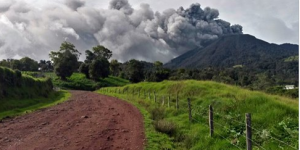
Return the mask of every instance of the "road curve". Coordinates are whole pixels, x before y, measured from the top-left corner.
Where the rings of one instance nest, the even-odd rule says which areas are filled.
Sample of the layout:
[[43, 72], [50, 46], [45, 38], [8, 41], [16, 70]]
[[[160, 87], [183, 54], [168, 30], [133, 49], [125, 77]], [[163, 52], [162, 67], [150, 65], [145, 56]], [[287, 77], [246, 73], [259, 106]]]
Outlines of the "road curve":
[[137, 108], [126, 102], [115, 98], [106, 96], [91, 92], [83, 91], [71, 91], [72, 97], [64, 103], [28, 114], [10, 119], [3, 120], [0, 124], [0, 150], [142, 150], [144, 146], [145, 138], [143, 123], [143, 117]]

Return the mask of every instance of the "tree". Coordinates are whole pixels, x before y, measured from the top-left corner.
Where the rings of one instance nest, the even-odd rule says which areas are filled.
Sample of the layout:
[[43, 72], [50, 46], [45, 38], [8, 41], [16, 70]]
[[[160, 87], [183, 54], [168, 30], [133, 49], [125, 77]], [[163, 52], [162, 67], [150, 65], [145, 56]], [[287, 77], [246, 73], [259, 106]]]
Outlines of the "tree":
[[85, 74], [87, 78], [91, 78], [95, 80], [99, 80], [97, 79], [102, 78], [108, 77], [108, 76], [110, 72], [110, 65], [108, 61], [108, 59], [112, 56], [112, 52], [108, 49], [103, 46], [99, 45], [95, 47], [93, 47], [92, 51], [88, 50], [85, 51], [86, 56], [86, 60], [84, 62], [80, 67], [80, 72], [84, 73]]
[[23, 57], [25, 58], [20, 59], [21, 65], [22, 65], [21, 70], [24, 71], [38, 71], [38, 62], [37, 62], [32, 59], [28, 57]]
[[78, 59], [80, 55], [80, 54], [73, 44], [65, 41], [61, 44], [60, 49], [58, 52], [50, 52], [49, 56], [54, 63], [54, 72], [55, 72], [57, 76], [61, 77], [62, 80], [66, 80], [67, 77], [69, 77], [77, 70], [78, 66]]
[[159, 61], [155, 61], [157, 62], [154, 62], [154, 66], [156, 70], [160, 70], [163, 69], [163, 63]]
[[91, 64], [89, 66], [89, 74], [92, 79], [97, 80], [100, 78], [104, 78], [109, 76], [110, 71], [109, 68], [109, 63], [107, 59], [105, 58], [101, 58], [93, 60]]
[[20, 70], [22, 69], [22, 62], [21, 64], [20, 60], [18, 60], [12, 59], [10, 63], [10, 67], [11, 69]]
[[89, 64], [87, 63], [82, 63], [79, 68], [79, 72], [83, 73], [84, 75], [85, 73], [86, 78], [90, 79], [88, 78], [90, 78], [89, 71]]
[[112, 61], [111, 59], [110, 68], [111, 74], [114, 76], [118, 76], [120, 71], [120, 64], [117, 60], [113, 59]]
[[127, 70], [127, 75], [130, 81], [134, 83], [136, 83], [144, 80], [144, 66], [141, 62], [134, 59], [133, 59], [129, 61], [127, 67], [126, 72]]
[[110, 59], [112, 55], [112, 51], [111, 51], [103, 46], [101, 45], [97, 45], [99, 46], [93, 47], [93, 52], [96, 58], [103, 57], [107, 59]]

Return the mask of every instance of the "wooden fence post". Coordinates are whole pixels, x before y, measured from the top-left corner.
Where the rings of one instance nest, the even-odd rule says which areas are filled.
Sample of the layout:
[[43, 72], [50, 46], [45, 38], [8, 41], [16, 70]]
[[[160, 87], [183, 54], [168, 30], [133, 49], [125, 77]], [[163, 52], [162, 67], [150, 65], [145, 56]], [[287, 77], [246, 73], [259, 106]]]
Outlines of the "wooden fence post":
[[213, 108], [210, 104], [209, 107], [209, 120], [210, 134], [211, 138], [212, 137], [214, 132], [213, 118]]
[[134, 92], [135, 92], [133, 87], [132, 94], [134, 97]]
[[156, 94], [154, 90], [154, 101], [156, 104]]
[[168, 107], [170, 107], [170, 95], [169, 93], [168, 100]]
[[192, 118], [191, 109], [191, 102], [190, 98], [188, 98], [188, 102], [189, 116], [189, 121], [192, 122]]
[[162, 106], [164, 106], [165, 100], [165, 96], [163, 94], [162, 99], [163, 97]]
[[245, 115], [246, 129], [246, 138], [247, 150], [252, 150], [252, 139], [251, 124], [251, 115], [250, 113], [246, 113]]
[[138, 98], [140, 98], [140, 90], [142, 89], [138, 89]]
[[179, 105], [178, 102], [179, 101], [178, 98], [178, 93], [177, 91], [176, 98], [176, 109], [178, 110], [179, 109]]
[[149, 100], [151, 100], [151, 98], [150, 89], [148, 93]]

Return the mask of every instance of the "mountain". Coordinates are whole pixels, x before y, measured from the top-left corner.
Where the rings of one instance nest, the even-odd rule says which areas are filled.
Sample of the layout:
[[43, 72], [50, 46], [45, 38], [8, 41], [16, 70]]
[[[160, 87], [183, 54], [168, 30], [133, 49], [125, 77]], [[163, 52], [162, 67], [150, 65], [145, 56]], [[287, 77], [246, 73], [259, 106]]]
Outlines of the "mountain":
[[203, 48], [198, 48], [187, 52], [183, 54], [172, 60], [164, 65], [165, 67], [174, 69], [177, 68], [205, 68], [209, 67], [222, 68], [227, 68], [235, 66], [240, 65], [251, 68], [257, 66], [266, 62], [276, 62], [282, 60], [282, 63], [286, 59], [292, 56], [298, 56], [299, 50], [299, 46], [292, 44], [285, 44], [279, 45], [266, 42], [262, 40], [258, 39], [251, 35], [245, 34], [233, 35], [222, 36], [218, 39], [207, 46]]

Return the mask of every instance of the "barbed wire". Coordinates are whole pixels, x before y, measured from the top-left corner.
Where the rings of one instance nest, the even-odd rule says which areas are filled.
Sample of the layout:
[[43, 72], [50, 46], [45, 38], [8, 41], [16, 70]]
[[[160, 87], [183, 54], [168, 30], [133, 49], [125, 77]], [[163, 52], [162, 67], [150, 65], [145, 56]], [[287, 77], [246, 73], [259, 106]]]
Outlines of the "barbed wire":
[[220, 134], [216, 132], [214, 133], [218, 135], [221, 137], [231, 144], [232, 145], [236, 147], [241, 150], [242, 150], [244, 149], [240, 147], [230, 142], [232, 141], [228, 140], [228, 138], [226, 138]]
[[[175, 95], [176, 98], [177, 96], [177, 94], [155, 94], [155, 95], [157, 98], [157, 100], [162, 99], [163, 96], [165, 98], [165, 102], [164, 105], [167, 106], [168, 99], [169, 95], [171, 97]], [[244, 126], [246, 125], [248, 127], [249, 127], [257, 133], [255, 134], [259, 134], [263, 132], [251, 126], [244, 124], [246, 123], [242, 122], [232, 119], [229, 120], [232, 121]], [[297, 150], [298, 149], [285, 142], [274, 137], [270, 135], [266, 135], [272, 139], [277, 141], [283, 144], [284, 144], [289, 147]], [[199, 112], [204, 111], [205, 108], [201, 109], [196, 111], [198, 112], [193, 111], [192, 114], [194, 114], [202, 117], [206, 119], [209, 119], [209, 117], [204, 115], [205, 114], [196, 113]], [[155, 98], [149, 99], [148, 95], [151, 94], [153, 98], [154, 94], [153, 92], [146, 92], [145, 95], [142, 91], [140, 94], [145, 97], [145, 99], [153, 100]], [[106, 92], [103, 88], [103, 92], [108, 93], [115, 93], [115, 89], [113, 88], [108, 88]], [[120, 93], [116, 92], [119, 94], [127, 94], [125, 95], [132, 94], [133, 94], [133, 97], [135, 97], [135, 93], [130, 92], [129, 94], [128, 92], [130, 91], [127, 89], [127, 93], [124, 93], [121, 91]], [[199, 123], [203, 124], [208, 125], [204, 123], [192, 117], [192, 119], [198, 123]], [[217, 113], [214, 113], [215, 116], [219, 116], [219, 117], [223, 118], [224, 116]], [[188, 109], [188, 105], [184, 105], [186, 106], [181, 106], [181, 110], [183, 108]], [[256, 143], [256, 146], [261, 147], [259, 148], [265, 149], [262, 147], [258, 146], [258, 144], [254, 141], [250, 139], [253, 143]], [[216, 124], [224, 128], [224, 125], [222, 125], [216, 122], [213, 123]], [[171, 100], [173, 98], [170, 98], [170, 104], [173, 103]], [[180, 94], [178, 94], [178, 98], [180, 98]], [[231, 143], [232, 145], [237, 146], [235, 145]], [[246, 135], [241, 134], [244, 136]], [[136, 95], [138, 93], [137, 91]], [[192, 108], [194, 107], [192, 106], [191, 106]], [[194, 110], [196, 109], [191, 109]], [[146, 94], [146, 98], [145, 96]], [[127, 98], [128, 100], [128, 97]]]

